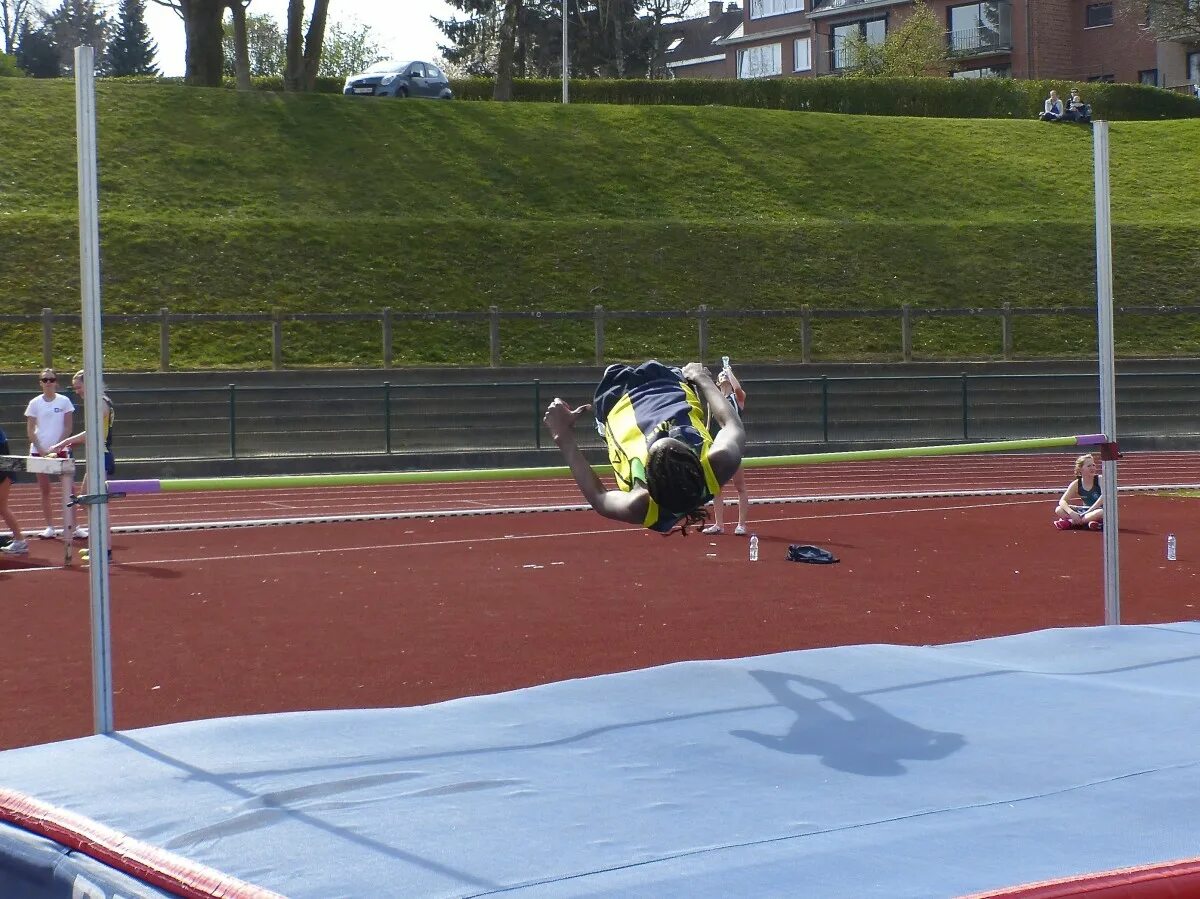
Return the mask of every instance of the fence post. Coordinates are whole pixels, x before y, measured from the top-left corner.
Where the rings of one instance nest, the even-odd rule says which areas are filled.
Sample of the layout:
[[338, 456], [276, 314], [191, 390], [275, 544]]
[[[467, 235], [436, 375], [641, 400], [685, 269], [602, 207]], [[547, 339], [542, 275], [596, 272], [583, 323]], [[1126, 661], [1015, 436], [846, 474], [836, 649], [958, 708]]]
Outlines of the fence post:
[[1012, 359], [1013, 338], [1011, 317], [1012, 313], [1011, 303], [1004, 303], [1002, 306], [1001, 318], [1002, 342], [1002, 356], [1005, 361]]
[[533, 392], [535, 449], [542, 449], [541, 434], [541, 404], [540, 379], [536, 378], [533, 381]]
[[901, 330], [902, 358], [904, 362], [910, 362], [912, 358], [911, 312], [911, 308], [909, 304], [903, 304], [901, 308]]
[[231, 383], [229, 385], [229, 459], [237, 459], [236, 424], [236, 384]]
[[968, 376], [964, 371], [961, 375], [961, 393], [962, 415], [962, 436], [964, 441], [969, 440], [969, 407]]
[[42, 346], [43, 368], [49, 368], [53, 367], [53, 310], [49, 308], [42, 308]]
[[385, 442], [385, 454], [392, 454], [391, 421], [391, 383], [386, 381], [383, 383], [384, 401], [384, 420]]
[[596, 305], [594, 308], [594, 329], [595, 351], [595, 362], [597, 366], [602, 365], [605, 355], [605, 313], [603, 305]]
[[811, 307], [807, 304], [803, 304], [800, 311], [801, 321], [801, 359], [802, 363], [809, 363], [811, 360], [811, 344], [812, 340], [811, 327]]
[[822, 429], [822, 441], [828, 444], [829, 436], [829, 401], [828, 376], [822, 374], [821, 379], [821, 407]]
[[159, 316], [160, 332], [159, 336], [160, 354], [159, 370], [165, 372], [169, 370], [170, 366], [169, 320], [169, 309], [165, 307], [160, 308]]
[[280, 370], [282, 367], [282, 345], [283, 341], [281, 311], [277, 308], [273, 310], [272, 327], [272, 366], [274, 370]]
[[382, 351], [384, 368], [388, 369], [392, 368], [393, 362], [393, 326], [392, 311], [391, 307], [385, 307], [382, 311]]
[[489, 331], [490, 359], [490, 366], [494, 368], [499, 367], [501, 358], [500, 347], [500, 318], [498, 306], [492, 305], [489, 309], [490, 324]]
[[707, 358], [708, 350], [708, 329], [707, 304], [701, 304], [698, 308], [697, 312], [698, 316], [698, 354], [697, 359], [703, 363]]

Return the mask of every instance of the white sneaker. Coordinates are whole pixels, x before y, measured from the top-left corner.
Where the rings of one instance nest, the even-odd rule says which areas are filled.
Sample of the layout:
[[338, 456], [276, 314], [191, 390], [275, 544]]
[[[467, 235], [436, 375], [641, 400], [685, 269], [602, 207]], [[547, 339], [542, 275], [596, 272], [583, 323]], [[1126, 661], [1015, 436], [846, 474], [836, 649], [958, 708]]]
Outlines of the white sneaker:
[[88, 540], [88, 528], [81, 526], [77, 526], [74, 530], [74, 539], [83, 540]]
[[724, 533], [723, 527], [715, 524], [702, 528], [702, 533], [708, 535], [719, 535]]
[[747, 532], [747, 528], [743, 525], [740, 524], [736, 526], [734, 533], [738, 536], [744, 536]]
[[43, 531], [39, 532], [37, 536], [42, 539], [52, 539], [62, 533], [51, 526], [47, 526]]
[[13, 540], [0, 548], [0, 552], [16, 555], [19, 554], [28, 554], [28, 542], [24, 540]]

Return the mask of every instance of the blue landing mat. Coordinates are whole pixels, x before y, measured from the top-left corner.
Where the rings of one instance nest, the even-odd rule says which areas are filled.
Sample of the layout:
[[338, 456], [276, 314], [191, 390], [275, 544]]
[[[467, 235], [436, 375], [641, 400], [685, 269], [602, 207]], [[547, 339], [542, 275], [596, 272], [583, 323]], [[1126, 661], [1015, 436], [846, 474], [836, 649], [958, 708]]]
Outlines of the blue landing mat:
[[[271, 715], [171, 725], [0, 753], [0, 783], [289, 897], [631, 896], [948, 897], [1027, 882], [1200, 855], [1200, 623], [1058, 630], [939, 647], [857, 646], [786, 653], [739, 660], [686, 663], [414, 708]], [[0, 832], [0, 896], [60, 896], [19, 880], [17, 861], [35, 850], [10, 827]], [[69, 872], [72, 858], [56, 852], [54, 863]]]

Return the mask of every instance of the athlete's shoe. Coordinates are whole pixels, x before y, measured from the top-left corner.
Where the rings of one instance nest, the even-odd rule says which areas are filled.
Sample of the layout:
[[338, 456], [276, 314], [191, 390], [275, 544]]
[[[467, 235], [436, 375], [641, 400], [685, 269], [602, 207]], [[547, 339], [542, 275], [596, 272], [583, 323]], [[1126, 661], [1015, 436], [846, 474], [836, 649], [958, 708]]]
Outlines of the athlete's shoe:
[[715, 524], [702, 528], [702, 534], [713, 535], [720, 535], [724, 533], [723, 527]]
[[24, 540], [12, 540], [8, 543], [0, 548], [0, 552], [15, 555], [28, 553], [28, 543]]
[[1103, 531], [1103, 521], [1094, 520], [1096, 521], [1089, 522], [1087, 526], [1089, 530], [1098, 531]]
[[74, 539], [83, 540], [88, 540], [88, 528], [81, 526], [77, 526], [74, 530]]
[[1054, 527], [1060, 530], [1068, 530], [1072, 528], [1072, 524], [1068, 519], [1056, 518], [1053, 522]]
[[57, 529], [51, 526], [47, 526], [44, 530], [39, 532], [37, 536], [41, 539], [53, 539], [56, 537], [61, 536], [62, 532], [61, 529]]
[[746, 526], [740, 524], [735, 527], [734, 534], [738, 536], [744, 536], [747, 532]]

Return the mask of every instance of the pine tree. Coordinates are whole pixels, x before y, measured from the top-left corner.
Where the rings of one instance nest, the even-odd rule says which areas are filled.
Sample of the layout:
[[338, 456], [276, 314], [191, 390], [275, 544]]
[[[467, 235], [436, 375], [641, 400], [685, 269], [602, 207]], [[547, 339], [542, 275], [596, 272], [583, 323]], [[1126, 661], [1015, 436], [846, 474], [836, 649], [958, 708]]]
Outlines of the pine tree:
[[158, 76], [159, 70], [154, 61], [157, 50], [157, 44], [150, 39], [149, 31], [145, 21], [145, 0], [121, 0], [117, 21], [108, 51], [109, 73], [114, 76], [135, 75]]
[[96, 0], [62, 0], [61, 6], [47, 17], [47, 24], [53, 35], [53, 42], [58, 52], [60, 69], [66, 75], [73, 75], [75, 47], [82, 45], [93, 47], [96, 74], [103, 75], [108, 73], [107, 50], [112, 24], [103, 10], [97, 6]]
[[59, 57], [50, 26], [45, 24], [34, 28], [27, 19], [23, 24], [19, 34], [15, 50], [17, 65], [30, 76], [38, 78], [52, 78], [61, 76]]

